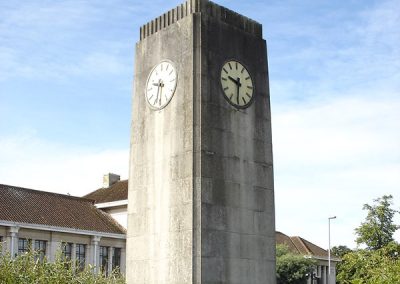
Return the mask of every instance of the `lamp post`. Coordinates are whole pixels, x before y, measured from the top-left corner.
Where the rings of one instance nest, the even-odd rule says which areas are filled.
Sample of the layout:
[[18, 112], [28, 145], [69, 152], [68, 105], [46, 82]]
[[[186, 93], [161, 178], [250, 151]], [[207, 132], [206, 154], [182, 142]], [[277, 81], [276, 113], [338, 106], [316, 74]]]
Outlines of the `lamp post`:
[[329, 244], [328, 252], [328, 284], [332, 283], [331, 282], [331, 257], [330, 250], [331, 252], [330, 235], [330, 222], [332, 219], [336, 219], [336, 216], [333, 216], [328, 218], [328, 246]]

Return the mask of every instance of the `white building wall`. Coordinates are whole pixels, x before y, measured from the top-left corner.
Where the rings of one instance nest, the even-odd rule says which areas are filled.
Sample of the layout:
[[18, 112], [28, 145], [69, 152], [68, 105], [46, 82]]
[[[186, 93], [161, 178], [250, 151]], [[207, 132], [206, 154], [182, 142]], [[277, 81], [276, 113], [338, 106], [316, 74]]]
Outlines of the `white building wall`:
[[119, 212], [117, 213], [110, 213], [111, 216], [122, 226], [126, 229], [127, 229], [127, 212]]
[[[121, 205], [114, 206], [114, 204], [118, 204], [118, 202], [111, 202], [109, 203], [102, 203], [96, 204], [96, 207], [111, 215], [116, 221], [126, 229], [127, 229], [127, 221], [128, 215], [127, 208], [127, 204]], [[125, 203], [125, 201], [120, 201], [121, 203]], [[126, 202], [127, 203], [127, 199]]]

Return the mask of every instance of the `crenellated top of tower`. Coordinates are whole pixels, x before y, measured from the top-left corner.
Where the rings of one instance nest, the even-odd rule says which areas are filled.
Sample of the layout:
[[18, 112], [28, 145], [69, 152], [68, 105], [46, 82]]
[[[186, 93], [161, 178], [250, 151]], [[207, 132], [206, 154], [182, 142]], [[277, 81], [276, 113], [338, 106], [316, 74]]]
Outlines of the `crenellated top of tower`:
[[152, 35], [185, 17], [195, 13], [203, 13], [235, 27], [257, 37], [262, 37], [262, 25], [259, 23], [251, 19], [210, 1], [206, 0], [187, 0], [187, 1], [149, 22], [140, 28], [140, 41]]

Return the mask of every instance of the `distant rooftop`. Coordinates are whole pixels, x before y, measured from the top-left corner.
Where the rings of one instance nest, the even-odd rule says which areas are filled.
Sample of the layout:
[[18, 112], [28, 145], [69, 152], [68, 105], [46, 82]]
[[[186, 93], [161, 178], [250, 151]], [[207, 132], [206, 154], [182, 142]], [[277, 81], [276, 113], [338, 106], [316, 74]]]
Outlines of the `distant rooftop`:
[[[302, 238], [297, 236], [290, 237], [280, 232], [276, 232], [276, 240], [277, 244], [282, 244], [286, 245], [291, 252], [296, 254], [307, 255], [323, 258], [328, 258], [328, 251]], [[333, 260], [337, 260], [336, 256]]]
[[128, 198], [128, 180], [124, 180], [122, 181], [118, 181], [111, 185], [110, 187], [106, 188], [101, 188], [94, 191], [82, 197], [93, 200], [96, 204], [123, 200], [127, 200]]

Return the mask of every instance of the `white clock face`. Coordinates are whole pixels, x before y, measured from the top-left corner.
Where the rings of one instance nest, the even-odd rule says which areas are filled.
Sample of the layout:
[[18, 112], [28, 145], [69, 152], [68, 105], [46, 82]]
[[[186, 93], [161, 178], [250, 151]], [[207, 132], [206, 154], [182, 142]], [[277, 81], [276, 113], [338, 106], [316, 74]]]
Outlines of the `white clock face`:
[[150, 73], [147, 80], [146, 88], [145, 93], [147, 101], [150, 106], [155, 109], [161, 109], [165, 107], [170, 101], [175, 92], [177, 81], [177, 74], [176, 70], [174, 66], [171, 61], [164, 60], [155, 66]]
[[252, 101], [253, 97], [254, 91], [253, 81], [247, 69], [239, 62], [235, 60], [231, 60], [226, 62], [223, 66], [221, 70], [220, 79], [222, 88], [224, 95], [228, 102], [236, 107], [241, 108], [245, 108], [249, 106]]

